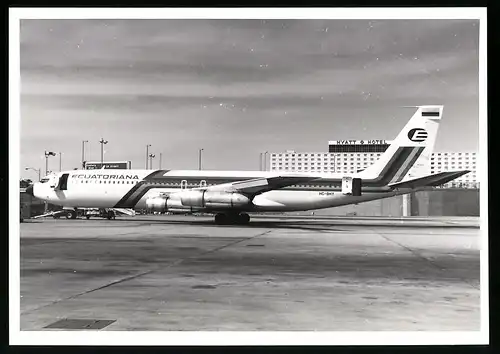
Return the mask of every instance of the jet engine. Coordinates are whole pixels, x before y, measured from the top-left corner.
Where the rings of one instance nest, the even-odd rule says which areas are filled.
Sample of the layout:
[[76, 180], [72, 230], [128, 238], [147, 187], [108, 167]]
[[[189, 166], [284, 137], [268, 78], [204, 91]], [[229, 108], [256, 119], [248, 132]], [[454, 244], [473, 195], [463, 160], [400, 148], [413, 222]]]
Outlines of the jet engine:
[[214, 208], [229, 208], [227, 207], [235, 208], [242, 207], [251, 203], [249, 198], [239, 193], [231, 192], [200, 191], [196, 190], [194, 191], [185, 191], [179, 193], [180, 200], [183, 206]]
[[174, 209], [183, 209], [188, 210], [192, 208], [183, 206], [179, 200], [171, 199], [166, 197], [160, 196], [155, 197], [151, 197], [146, 200], [146, 207], [148, 211], [165, 212]]

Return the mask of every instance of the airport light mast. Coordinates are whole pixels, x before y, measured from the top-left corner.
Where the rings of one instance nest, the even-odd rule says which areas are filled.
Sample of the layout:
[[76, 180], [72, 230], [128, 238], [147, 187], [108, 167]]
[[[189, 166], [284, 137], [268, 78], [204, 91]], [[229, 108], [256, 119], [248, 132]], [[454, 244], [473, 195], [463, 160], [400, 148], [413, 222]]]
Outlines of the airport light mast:
[[38, 174], [38, 181], [42, 180], [41, 179], [41, 172], [39, 167], [38, 169], [31, 167], [26, 167], [25, 170], [32, 170], [37, 172]]
[[149, 147], [151, 147], [151, 144], [147, 144], [146, 147], [146, 170], [149, 169], [148, 166], [149, 151]]
[[88, 140], [83, 140], [82, 143], [82, 169], [85, 169], [85, 143], [88, 143]]
[[204, 149], [202, 148], [200, 149], [199, 150], [199, 158], [198, 165], [200, 171], [202, 168], [202, 151], [204, 151]]
[[150, 164], [150, 168], [153, 169], [153, 158], [155, 158], [155, 154], [151, 153], [150, 155], [149, 153]]
[[51, 156], [56, 156], [56, 153], [50, 151], [46, 151], [44, 152], [45, 158], [45, 175], [49, 174], [48, 173], [48, 158]]
[[162, 165], [162, 153], [160, 153], [159, 158], [159, 169], [161, 169]]
[[107, 144], [108, 142], [108, 141], [103, 139], [102, 137], [99, 142], [101, 145], [101, 169], [104, 165], [103, 164], [103, 148], [104, 144]]
[[260, 171], [267, 171], [267, 165], [266, 167], [267, 158], [267, 154], [269, 154], [269, 152], [267, 151], [263, 152], [260, 152], [259, 158], [260, 162]]

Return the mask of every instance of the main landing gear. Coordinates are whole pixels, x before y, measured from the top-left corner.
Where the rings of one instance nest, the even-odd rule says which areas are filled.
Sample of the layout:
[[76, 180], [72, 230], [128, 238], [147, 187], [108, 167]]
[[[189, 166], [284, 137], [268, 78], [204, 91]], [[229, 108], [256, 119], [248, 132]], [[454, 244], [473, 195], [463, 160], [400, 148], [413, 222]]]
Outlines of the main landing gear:
[[237, 214], [231, 214], [219, 213], [215, 215], [215, 223], [219, 225], [234, 225], [232, 224], [240, 225], [244, 225], [248, 224], [250, 220], [250, 216], [249, 215], [245, 213]]
[[67, 219], [76, 219], [77, 217], [77, 212], [74, 210], [67, 210], [65, 213]]

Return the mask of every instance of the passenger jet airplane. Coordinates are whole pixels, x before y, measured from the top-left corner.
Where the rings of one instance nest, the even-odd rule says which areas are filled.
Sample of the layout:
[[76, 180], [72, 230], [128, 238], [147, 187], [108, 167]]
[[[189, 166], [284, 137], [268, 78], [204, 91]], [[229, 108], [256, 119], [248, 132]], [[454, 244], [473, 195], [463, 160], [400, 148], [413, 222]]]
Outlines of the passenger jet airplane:
[[407, 177], [408, 172], [418, 159], [429, 159], [443, 111], [443, 106], [418, 106], [416, 112], [386, 151], [374, 164], [362, 171], [354, 174], [330, 173], [300, 173], [249, 171], [158, 170], [75, 170], [48, 175], [38, 183], [27, 188], [27, 192], [42, 200], [69, 208], [68, 217], [76, 218], [75, 208], [142, 209], [161, 212], [174, 211], [215, 213], [215, 223], [220, 224], [247, 224], [250, 219], [248, 212], [282, 212], [311, 210], [353, 204], [405, 194], [443, 184], [470, 172], [466, 170], [453, 171]]

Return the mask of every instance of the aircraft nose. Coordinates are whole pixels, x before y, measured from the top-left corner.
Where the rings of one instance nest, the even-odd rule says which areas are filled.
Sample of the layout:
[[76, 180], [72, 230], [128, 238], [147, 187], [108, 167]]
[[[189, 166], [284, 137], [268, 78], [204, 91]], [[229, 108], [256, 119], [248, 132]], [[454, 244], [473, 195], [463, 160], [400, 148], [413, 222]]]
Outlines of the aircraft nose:
[[34, 196], [34, 185], [32, 184], [33, 185], [29, 185], [26, 189], [26, 193], [32, 196]]

